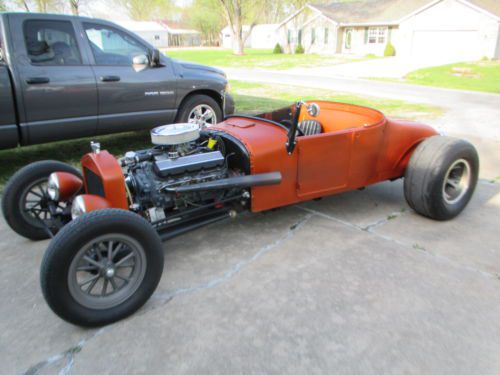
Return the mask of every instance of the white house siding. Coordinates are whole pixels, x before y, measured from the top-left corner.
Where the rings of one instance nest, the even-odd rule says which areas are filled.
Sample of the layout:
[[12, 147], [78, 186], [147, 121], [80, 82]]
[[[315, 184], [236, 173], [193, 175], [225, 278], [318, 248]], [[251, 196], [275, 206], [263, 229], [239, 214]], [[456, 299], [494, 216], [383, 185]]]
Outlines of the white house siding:
[[[337, 53], [337, 24], [318, 13], [306, 7], [304, 10], [278, 28], [278, 41], [286, 52], [293, 53], [299, 43], [303, 46], [305, 51], [309, 53]], [[325, 29], [328, 30], [327, 40], [325, 40]]]
[[448, 63], [460, 61], [478, 60], [484, 57], [494, 58], [498, 51], [499, 28], [497, 20], [481, 11], [457, 0], [443, 0], [412, 16], [400, 23], [400, 45], [398, 49], [398, 55], [413, 59], [431, 59], [437, 63]]
[[277, 34], [276, 30], [278, 25], [276, 24], [263, 24], [254, 26], [251, 35], [249, 36], [251, 48], [266, 49], [273, 49], [277, 42]]
[[[377, 25], [373, 26], [345, 26], [340, 29], [340, 33], [342, 42], [339, 46], [339, 51], [344, 54], [362, 55], [360, 56], [371, 54], [379, 56], [383, 56], [387, 44], [390, 41], [397, 51], [399, 47], [399, 30], [397, 26], [393, 25]], [[374, 38], [370, 38], [370, 29], [377, 33]], [[347, 43], [347, 36], [350, 31], [351, 35], [351, 44]], [[383, 35], [379, 34], [382, 29]]]
[[[245, 48], [268, 49], [273, 49], [277, 41], [278, 41], [277, 24], [262, 24], [254, 26], [251, 33], [248, 37], [245, 42]], [[225, 27], [221, 32], [222, 47], [229, 49], [233, 47], [233, 40], [231, 32], [229, 27]], [[249, 27], [248, 25], [243, 25], [243, 34], [245, 35], [248, 33]]]
[[496, 59], [500, 59], [500, 22], [497, 28], [497, 42], [495, 50], [494, 57]]
[[162, 30], [164, 31], [135, 31], [135, 33], [145, 40], [151, 44], [156, 48], [165, 48], [169, 46], [168, 39], [169, 41], [169, 34], [167, 30]]

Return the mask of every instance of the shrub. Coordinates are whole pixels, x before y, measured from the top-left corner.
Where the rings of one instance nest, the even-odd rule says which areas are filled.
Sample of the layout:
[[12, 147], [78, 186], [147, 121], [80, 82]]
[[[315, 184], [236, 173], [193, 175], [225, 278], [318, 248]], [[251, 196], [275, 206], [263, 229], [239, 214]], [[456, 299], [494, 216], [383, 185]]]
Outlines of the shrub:
[[374, 54], [372, 53], [371, 53], [367, 54], [364, 56], [364, 57], [368, 59], [374, 59], [378, 57]]
[[388, 42], [385, 48], [384, 52], [384, 56], [394, 56], [396, 55], [396, 51], [393, 45], [389, 42]]
[[282, 54], [283, 52], [283, 50], [280, 44], [278, 43], [277, 42], [273, 50], [273, 54]]
[[305, 51], [304, 50], [303, 46], [300, 44], [298, 44], [295, 49], [295, 54], [304, 54]]

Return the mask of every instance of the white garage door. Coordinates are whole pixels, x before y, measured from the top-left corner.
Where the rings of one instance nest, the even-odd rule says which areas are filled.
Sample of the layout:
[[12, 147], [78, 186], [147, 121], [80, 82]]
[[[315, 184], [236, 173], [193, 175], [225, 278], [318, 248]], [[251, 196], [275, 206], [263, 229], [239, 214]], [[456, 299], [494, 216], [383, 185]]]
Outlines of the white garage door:
[[415, 31], [413, 35], [412, 47], [412, 51], [411, 55], [413, 59], [424, 61], [433, 61], [441, 63], [449, 63], [463, 61], [479, 60], [481, 58], [479, 48], [479, 33], [476, 31], [443, 31], [436, 30], [432, 31]]

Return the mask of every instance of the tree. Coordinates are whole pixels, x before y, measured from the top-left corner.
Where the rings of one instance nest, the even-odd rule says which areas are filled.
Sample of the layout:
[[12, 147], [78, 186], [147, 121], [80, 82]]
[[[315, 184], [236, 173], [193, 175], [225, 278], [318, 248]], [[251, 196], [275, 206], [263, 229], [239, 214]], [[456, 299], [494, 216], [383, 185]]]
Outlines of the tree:
[[[257, 19], [263, 14], [261, 13], [265, 8], [266, 0], [218, 0], [223, 10], [224, 17], [230, 29], [233, 42], [233, 53], [237, 55], [244, 55], [244, 45], [246, 40], [251, 33], [253, 28], [257, 23]], [[243, 33], [243, 24], [245, 23], [249, 24], [249, 30], [245, 33]]]
[[191, 27], [201, 32], [203, 44], [208, 45], [216, 45], [219, 41], [220, 32], [224, 25], [224, 17], [221, 15], [218, 0], [194, 0], [190, 7], [187, 8], [184, 13]]
[[58, 0], [14, 0], [12, 3], [24, 9], [25, 11], [30, 12], [34, 11], [37, 12], [46, 13], [52, 11], [56, 11], [61, 9], [61, 2]]
[[126, 9], [131, 19], [139, 21], [148, 21], [154, 19], [160, 19], [164, 18], [173, 11], [174, 7], [172, 0], [115, 0], [116, 3]]
[[0, 0], [0, 12], [5, 11], [6, 11], [6, 8], [4, 3], [3, 0]]
[[71, 13], [74, 15], [79, 15], [79, 10], [81, 2], [81, 0], [69, 0], [71, 9]]

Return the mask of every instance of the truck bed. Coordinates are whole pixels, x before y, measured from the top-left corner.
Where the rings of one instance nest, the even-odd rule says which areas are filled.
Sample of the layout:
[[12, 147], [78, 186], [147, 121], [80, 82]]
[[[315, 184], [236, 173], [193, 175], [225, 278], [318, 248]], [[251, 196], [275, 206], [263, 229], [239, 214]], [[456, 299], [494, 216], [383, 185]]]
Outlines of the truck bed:
[[0, 149], [13, 147], [17, 146], [19, 140], [18, 135], [17, 120], [13, 98], [13, 94], [8, 67], [4, 64], [0, 63]]

